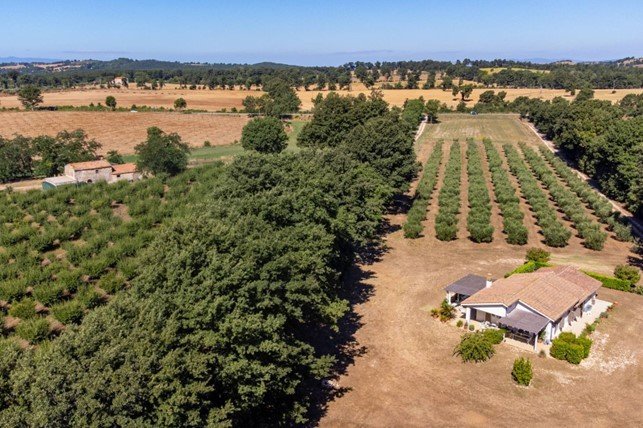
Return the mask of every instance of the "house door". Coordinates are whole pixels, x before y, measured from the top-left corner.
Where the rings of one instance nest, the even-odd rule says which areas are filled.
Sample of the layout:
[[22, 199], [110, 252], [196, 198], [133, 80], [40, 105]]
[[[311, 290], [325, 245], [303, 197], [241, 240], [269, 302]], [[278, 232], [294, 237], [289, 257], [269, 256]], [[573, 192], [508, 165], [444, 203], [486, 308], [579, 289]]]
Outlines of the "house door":
[[485, 321], [487, 322], [491, 322], [491, 314], [485, 312]]

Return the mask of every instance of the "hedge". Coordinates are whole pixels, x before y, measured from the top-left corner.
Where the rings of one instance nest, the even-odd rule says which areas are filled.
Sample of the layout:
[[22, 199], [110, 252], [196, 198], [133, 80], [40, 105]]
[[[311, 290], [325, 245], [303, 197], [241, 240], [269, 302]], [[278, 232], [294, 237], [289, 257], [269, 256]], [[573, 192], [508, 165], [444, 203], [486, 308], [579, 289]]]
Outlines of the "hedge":
[[460, 211], [461, 160], [460, 143], [455, 139], [451, 146], [448, 163], [447, 163], [442, 187], [439, 194], [438, 199], [439, 211], [436, 217], [436, 222], [435, 226], [437, 239], [444, 241], [449, 241], [457, 239], [458, 221], [458, 215]]
[[591, 277], [600, 281], [604, 287], [628, 292], [633, 291], [632, 284], [628, 281], [605, 275], [589, 271], [582, 271], [586, 274]]
[[524, 215], [519, 206], [519, 199], [506, 171], [502, 165], [502, 161], [499, 154], [489, 139], [484, 139], [483, 141], [494, 188], [495, 199], [499, 206], [503, 220], [503, 231], [507, 235], [506, 239], [509, 244], [523, 245], [527, 243], [528, 239], [528, 232], [523, 223]]
[[468, 199], [470, 208], [467, 219], [467, 228], [469, 232], [471, 240], [475, 242], [491, 242], [493, 239], [493, 233], [494, 229], [490, 223], [491, 213], [491, 202], [483, 171], [481, 157], [476, 143], [471, 138], [468, 142], [467, 157]]
[[547, 196], [542, 190], [513, 145], [509, 144], [504, 144], [503, 149], [506, 155], [510, 170], [520, 183], [522, 193], [533, 210], [535, 216], [543, 234], [545, 243], [552, 247], [563, 247], [567, 245], [572, 232], [568, 229], [558, 220], [555, 209], [553, 209]]
[[423, 229], [422, 221], [426, 219], [426, 213], [428, 205], [434, 190], [437, 184], [437, 176], [442, 157], [442, 141], [438, 141], [435, 146], [424, 168], [424, 172], [418, 184], [412, 205], [407, 215], [407, 220], [403, 227], [405, 237], [414, 239], [421, 236]]
[[523, 143], [519, 143], [520, 147], [525, 157], [533, 172], [549, 191], [553, 199], [569, 220], [572, 221], [580, 236], [584, 241], [584, 245], [588, 248], [595, 250], [602, 250], [607, 234], [601, 231], [599, 224], [591, 220], [585, 211], [582, 202], [576, 194], [563, 186], [547, 164], [536, 152], [529, 148]]

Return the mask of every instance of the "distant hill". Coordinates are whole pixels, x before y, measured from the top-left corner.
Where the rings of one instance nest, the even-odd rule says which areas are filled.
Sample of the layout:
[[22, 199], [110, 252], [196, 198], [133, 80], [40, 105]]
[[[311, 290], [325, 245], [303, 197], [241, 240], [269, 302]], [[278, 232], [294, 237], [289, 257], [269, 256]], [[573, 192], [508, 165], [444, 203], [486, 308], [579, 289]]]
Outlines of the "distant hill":
[[0, 57], [0, 64], [7, 63], [50, 63], [62, 61], [58, 59], [45, 58], [25, 57], [18, 57], [10, 56], [8, 57]]

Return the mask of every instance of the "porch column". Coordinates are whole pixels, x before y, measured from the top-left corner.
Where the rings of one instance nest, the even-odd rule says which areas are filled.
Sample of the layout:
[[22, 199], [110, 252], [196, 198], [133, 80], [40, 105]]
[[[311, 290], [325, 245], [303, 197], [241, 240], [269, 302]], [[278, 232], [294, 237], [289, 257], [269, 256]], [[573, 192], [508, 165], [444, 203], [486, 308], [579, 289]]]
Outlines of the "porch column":
[[470, 307], [466, 307], [465, 312], [465, 316], [466, 324], [468, 325], [470, 321], [471, 312], [471, 308]]
[[537, 351], [538, 337], [538, 335], [536, 334], [534, 334], [534, 351], [538, 352]]
[[452, 305], [452, 294], [451, 292], [447, 292], [447, 296], [446, 296], [448, 304], [451, 305]]

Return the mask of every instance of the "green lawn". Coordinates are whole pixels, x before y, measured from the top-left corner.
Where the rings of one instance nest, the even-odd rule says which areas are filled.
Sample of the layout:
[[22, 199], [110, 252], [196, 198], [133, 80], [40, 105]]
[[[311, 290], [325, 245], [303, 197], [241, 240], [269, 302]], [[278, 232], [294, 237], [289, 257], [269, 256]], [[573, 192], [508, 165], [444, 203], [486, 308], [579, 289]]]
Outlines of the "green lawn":
[[[244, 151], [240, 143], [237, 144], [195, 148], [191, 150], [189, 160], [199, 161], [201, 163], [204, 161], [212, 161], [219, 160], [223, 158], [230, 158], [236, 156]], [[296, 143], [299, 134], [306, 121], [296, 120], [290, 122], [292, 130], [288, 135], [289, 137], [287, 151], [295, 152], [300, 150]], [[127, 162], [134, 162], [138, 159], [136, 154], [123, 155], [124, 160]]]

